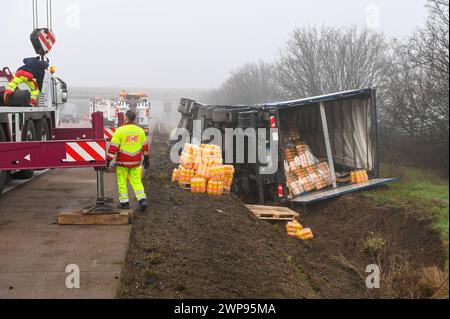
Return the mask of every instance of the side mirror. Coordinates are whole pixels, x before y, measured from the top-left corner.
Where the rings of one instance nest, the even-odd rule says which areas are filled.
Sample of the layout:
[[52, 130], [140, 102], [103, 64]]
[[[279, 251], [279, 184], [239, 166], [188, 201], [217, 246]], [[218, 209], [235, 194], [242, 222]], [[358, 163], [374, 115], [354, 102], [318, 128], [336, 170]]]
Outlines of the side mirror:
[[62, 103], [66, 103], [68, 99], [68, 93], [67, 89], [64, 88], [62, 92], [62, 98], [61, 96], [62, 102]]
[[55, 78], [60, 82], [60, 86], [59, 86], [62, 91], [61, 96], [62, 103], [66, 103], [68, 99], [68, 96], [67, 85], [63, 80], [58, 77]]

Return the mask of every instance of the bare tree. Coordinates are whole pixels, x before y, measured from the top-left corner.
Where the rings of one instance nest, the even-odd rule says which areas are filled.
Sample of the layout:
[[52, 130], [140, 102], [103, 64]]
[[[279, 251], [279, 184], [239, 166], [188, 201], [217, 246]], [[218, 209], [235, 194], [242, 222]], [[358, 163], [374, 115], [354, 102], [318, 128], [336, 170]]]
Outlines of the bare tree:
[[280, 88], [277, 79], [275, 67], [271, 64], [261, 62], [257, 64], [253, 63], [249, 63], [232, 71], [230, 76], [228, 77], [220, 88], [209, 93], [206, 98], [207, 102], [218, 104], [253, 104], [267, 102], [279, 98]]
[[321, 28], [306, 28], [294, 30], [285, 50], [281, 55], [278, 65], [280, 80], [283, 89], [292, 97], [305, 97], [351, 89], [378, 86], [384, 81], [389, 62], [388, 46], [383, 35], [366, 29], [359, 30], [355, 27], [343, 29], [334, 29], [326, 27]]
[[430, 82], [427, 96], [428, 104], [426, 112], [430, 115], [430, 129], [441, 138], [445, 129], [448, 145], [449, 113], [449, 0], [429, 0], [427, 6], [429, 14], [424, 27], [418, 30], [406, 46], [405, 50], [412, 65], [426, 74], [426, 80]]
[[388, 98], [386, 108], [393, 125], [410, 135], [423, 137], [439, 144], [447, 144], [448, 149], [449, 111], [449, 16], [448, 10], [449, 6], [448, 0], [430, 0], [427, 5], [429, 11], [429, 15], [424, 27], [420, 29], [404, 44], [397, 45], [394, 63], [389, 77]]
[[[449, 16], [448, 12], [449, 4], [448, 0], [429, 0], [427, 4], [428, 16], [424, 26], [416, 31], [411, 37], [402, 43], [394, 42], [393, 47], [394, 52], [387, 82], [385, 89], [386, 97], [383, 109], [382, 131], [383, 135], [381, 141], [384, 145], [384, 150], [397, 153], [407, 162], [439, 168], [448, 175], [449, 149], [449, 68]], [[397, 139], [397, 143], [392, 144]]]
[[407, 46], [408, 54], [411, 61], [417, 66], [421, 67], [426, 70], [429, 75], [439, 82], [446, 82], [446, 88], [448, 93], [449, 63], [449, 0], [428, 0], [427, 6], [429, 14], [424, 27], [418, 30], [410, 40]]
[[403, 44], [396, 44], [395, 55], [395, 59], [390, 70], [388, 84], [386, 88], [385, 115], [383, 119], [383, 126], [395, 131], [405, 134], [410, 137], [432, 137], [432, 128], [437, 126], [435, 112], [432, 101], [433, 97], [433, 80], [429, 73], [423, 68], [417, 67], [411, 60], [408, 52]]

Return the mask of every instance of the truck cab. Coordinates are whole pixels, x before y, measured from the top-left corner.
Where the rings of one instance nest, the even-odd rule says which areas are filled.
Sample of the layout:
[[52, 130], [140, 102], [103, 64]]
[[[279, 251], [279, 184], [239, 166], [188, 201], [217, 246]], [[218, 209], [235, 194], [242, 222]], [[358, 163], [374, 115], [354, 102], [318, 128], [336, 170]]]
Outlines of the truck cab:
[[148, 133], [148, 130], [151, 117], [150, 114], [150, 103], [147, 97], [144, 97], [137, 101], [135, 110], [136, 114], [136, 124], [141, 127]]
[[131, 110], [135, 111], [136, 115], [136, 125], [140, 126], [148, 135], [151, 116], [150, 109], [151, 105], [147, 94], [143, 93], [128, 93], [123, 90], [119, 94], [117, 112], [125, 113], [127, 110]]
[[93, 98], [91, 98], [90, 103], [90, 114], [91, 114], [95, 112], [101, 112], [103, 113], [104, 123], [105, 126], [114, 126], [115, 124], [117, 112], [116, 114], [116, 101], [111, 99], [103, 99], [96, 97]]

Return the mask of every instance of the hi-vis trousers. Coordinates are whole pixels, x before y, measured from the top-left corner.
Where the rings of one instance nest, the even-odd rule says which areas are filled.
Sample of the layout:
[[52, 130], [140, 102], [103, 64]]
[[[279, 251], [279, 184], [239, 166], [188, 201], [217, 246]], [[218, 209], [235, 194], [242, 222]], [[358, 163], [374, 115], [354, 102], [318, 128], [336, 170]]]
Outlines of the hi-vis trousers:
[[130, 168], [125, 167], [121, 166], [117, 166], [116, 168], [117, 182], [119, 195], [119, 199], [120, 203], [128, 203], [129, 201], [127, 185], [127, 180], [129, 180], [138, 201], [146, 198], [146, 196], [142, 182], [142, 168], [141, 166]]

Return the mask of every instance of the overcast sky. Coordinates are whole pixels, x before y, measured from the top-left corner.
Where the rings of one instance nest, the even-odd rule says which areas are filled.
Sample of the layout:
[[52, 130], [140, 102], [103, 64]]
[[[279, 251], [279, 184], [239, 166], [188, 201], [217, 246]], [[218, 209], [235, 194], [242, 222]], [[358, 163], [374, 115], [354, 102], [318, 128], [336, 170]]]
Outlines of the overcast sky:
[[[205, 0], [53, 0], [53, 28], [57, 38], [55, 46], [48, 56], [57, 69], [58, 74], [67, 81], [69, 86], [133, 87], [168, 88], [211, 88], [219, 86], [232, 69], [247, 62], [272, 61], [283, 47], [290, 33], [296, 27], [319, 25], [335, 26], [366, 25], [383, 32], [389, 37], [403, 38], [415, 30], [424, 20], [426, 13], [424, 6], [427, 0]], [[29, 40], [29, 35], [32, 30], [32, 17], [31, 0], [13, 0], [2, 6], [9, 12], [0, 16], [1, 39], [0, 66], [6, 65], [13, 69], [19, 67], [23, 57], [33, 55], [34, 51]], [[40, 14], [40, 26], [45, 26], [44, 9]], [[45, 0], [38, 0], [41, 6], [45, 8]]]

